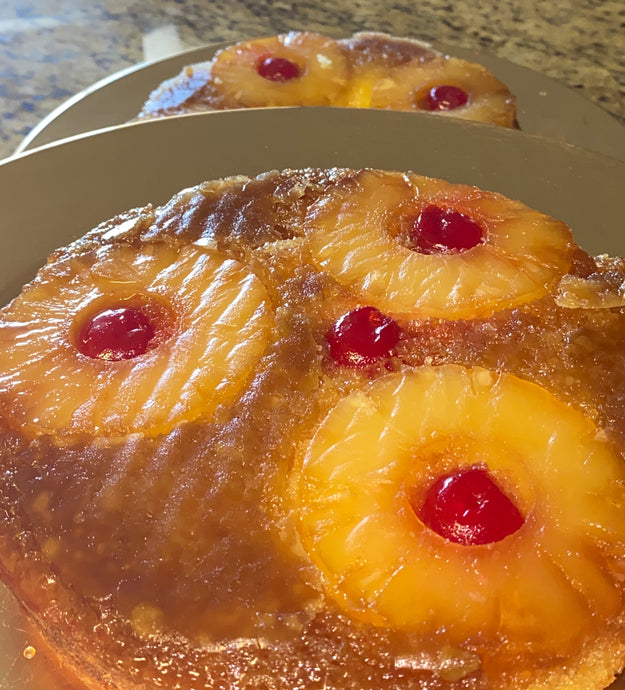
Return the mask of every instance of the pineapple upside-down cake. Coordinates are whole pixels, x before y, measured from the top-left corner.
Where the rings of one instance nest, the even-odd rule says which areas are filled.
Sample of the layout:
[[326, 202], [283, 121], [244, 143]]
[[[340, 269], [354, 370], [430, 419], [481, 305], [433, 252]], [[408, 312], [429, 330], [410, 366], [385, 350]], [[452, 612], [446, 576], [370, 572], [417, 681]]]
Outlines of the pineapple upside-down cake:
[[620, 259], [592, 258], [577, 246], [567, 225], [497, 194], [408, 173], [371, 170], [313, 169], [216, 180], [182, 191], [163, 207], [135, 209], [104, 223], [53, 256], [0, 315], [0, 572], [61, 658], [89, 689], [431, 690], [603, 690], [625, 664], [625, 361], [624, 264]]
[[516, 99], [505, 84], [482, 65], [440, 53], [424, 42], [372, 32], [362, 32], [345, 39], [336, 40], [313, 32], [292, 31], [286, 34], [244, 41], [220, 49], [210, 61], [188, 65], [179, 75], [165, 81], [154, 89], [138, 115], [142, 119], [204, 111], [261, 107], [324, 106], [366, 108], [420, 112], [481, 122], [506, 127], [519, 127], [516, 118]]

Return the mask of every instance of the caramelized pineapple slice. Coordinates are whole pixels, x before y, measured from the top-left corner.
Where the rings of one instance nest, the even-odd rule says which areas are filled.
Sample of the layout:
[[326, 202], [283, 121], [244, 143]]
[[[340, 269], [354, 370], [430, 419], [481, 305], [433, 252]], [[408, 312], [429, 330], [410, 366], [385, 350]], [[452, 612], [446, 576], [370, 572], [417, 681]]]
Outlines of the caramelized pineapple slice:
[[[596, 620], [604, 620], [620, 611], [625, 553], [625, 469], [619, 457], [589, 420], [538, 386], [508, 374], [448, 365], [388, 375], [341, 400], [323, 421], [297, 461], [292, 486], [293, 509], [303, 545], [320, 570], [329, 595], [349, 614], [363, 621], [427, 635], [443, 630], [452, 643], [471, 641], [489, 646], [503, 639], [510, 652], [564, 653], [580, 642]], [[443, 479], [434, 497], [452, 528], [498, 530], [506, 517], [499, 507], [489, 518], [485, 513], [490, 496], [471, 514], [464, 496], [460, 516], [453, 514], [455, 503], [441, 503], [453, 477], [460, 477], [469, 468], [480, 471], [521, 517], [507, 533], [477, 541], [475, 531], [447, 537], [431, 520], [425, 504], [438, 480]], [[463, 524], [465, 512], [476, 524]]]
[[243, 386], [269, 341], [274, 317], [263, 284], [241, 265], [215, 251], [161, 244], [137, 248], [125, 245], [106, 246], [81, 255], [62, 254], [42, 269], [36, 279], [0, 314], [0, 399], [4, 418], [32, 435], [50, 434], [62, 437], [78, 434], [122, 435], [137, 432], [152, 435], [168, 431], [180, 423], [211, 415], [218, 405], [231, 399]]
[[249, 41], [226, 48], [216, 55], [212, 69], [213, 82], [226, 101], [228, 107], [255, 107], [328, 105], [334, 103], [348, 80], [348, 67], [345, 55], [337, 42], [317, 34], [305, 32], [291, 32], [285, 35]]
[[391, 71], [371, 87], [371, 108], [411, 111], [425, 111], [440, 115], [511, 127], [516, 127], [516, 101], [506, 86], [483, 66], [447, 56], [440, 56], [426, 62], [415, 62], [400, 66]]
[[573, 243], [571, 233], [566, 225], [497, 194], [416, 175], [365, 170], [328, 192], [310, 208], [305, 224], [314, 263], [331, 274], [338, 282], [359, 293], [371, 304], [386, 313], [403, 315], [410, 318], [433, 317], [452, 319], [482, 317], [544, 296], [569, 268]]

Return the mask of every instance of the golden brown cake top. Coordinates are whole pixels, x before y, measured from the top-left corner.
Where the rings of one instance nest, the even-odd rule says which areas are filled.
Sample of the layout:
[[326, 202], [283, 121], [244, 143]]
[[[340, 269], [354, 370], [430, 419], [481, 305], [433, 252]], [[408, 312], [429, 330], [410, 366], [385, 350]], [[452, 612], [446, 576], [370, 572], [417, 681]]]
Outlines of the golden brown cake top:
[[[0, 507], [6, 516], [0, 528], [0, 571], [65, 661], [90, 687], [123, 688], [360, 688], [604, 688], [624, 663], [622, 593], [625, 533], [623, 448], [625, 442], [623, 272], [622, 261], [591, 258], [576, 246], [566, 225], [500, 195], [409, 173], [337, 169], [286, 171], [207, 182], [181, 192], [163, 207], [135, 209], [108, 221], [52, 256], [33, 282], [0, 313]], [[451, 497], [490, 496], [462, 516], [448, 506]]]

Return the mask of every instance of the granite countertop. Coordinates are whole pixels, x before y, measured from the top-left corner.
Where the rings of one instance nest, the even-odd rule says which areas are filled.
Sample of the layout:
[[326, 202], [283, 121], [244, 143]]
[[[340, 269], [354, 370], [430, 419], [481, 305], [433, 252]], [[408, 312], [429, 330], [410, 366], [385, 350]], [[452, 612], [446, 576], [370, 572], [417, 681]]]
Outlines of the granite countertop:
[[289, 3], [279, 0], [152, 1], [102, 0], [90, 3], [77, 0], [20, 0], [0, 5], [0, 158], [10, 155], [23, 139], [40, 120], [71, 96], [108, 75], [143, 61], [212, 42], [236, 40], [301, 28], [330, 33], [374, 30], [415, 37], [432, 43], [481, 50], [541, 72], [576, 90], [625, 123], [625, 5], [619, 0], [554, 0], [550, 3], [534, 0], [524, 2], [473, 0], [397, 0], [391, 4], [370, 0]]

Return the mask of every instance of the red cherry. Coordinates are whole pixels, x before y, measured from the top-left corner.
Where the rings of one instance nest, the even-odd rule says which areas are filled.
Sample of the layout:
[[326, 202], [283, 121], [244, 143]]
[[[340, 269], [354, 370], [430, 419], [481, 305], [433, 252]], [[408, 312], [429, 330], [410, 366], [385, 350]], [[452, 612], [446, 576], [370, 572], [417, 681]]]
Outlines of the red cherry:
[[155, 330], [149, 318], [140, 309], [125, 307], [102, 310], [85, 323], [78, 334], [77, 345], [79, 351], [88, 357], [110, 361], [116, 361], [133, 358], [145, 353], [155, 334]]
[[342, 316], [326, 334], [331, 356], [337, 364], [356, 368], [366, 366], [388, 356], [399, 340], [401, 329], [393, 319], [383, 314], [374, 307], [367, 306], [355, 309]]
[[440, 85], [432, 88], [428, 93], [426, 98], [423, 103], [423, 106], [430, 111], [448, 111], [458, 108], [467, 104], [468, 100], [468, 94], [463, 90], [455, 86], [449, 85]]
[[413, 508], [423, 523], [441, 536], [453, 542], [465, 545], [478, 545], [496, 542], [517, 531], [524, 523], [524, 518], [511, 500], [499, 487], [484, 468], [477, 466], [466, 469], [461, 469], [437, 479], [428, 489], [422, 506]]
[[444, 210], [434, 205], [429, 205], [422, 210], [416, 220], [410, 234], [411, 248], [420, 253], [427, 254], [447, 253], [463, 251], [471, 248], [481, 243], [485, 237], [481, 226], [469, 217], [457, 211], [449, 209]]
[[256, 68], [259, 75], [264, 78], [276, 82], [288, 81], [300, 77], [300, 69], [296, 64], [285, 58], [273, 56], [267, 56], [259, 59]]

